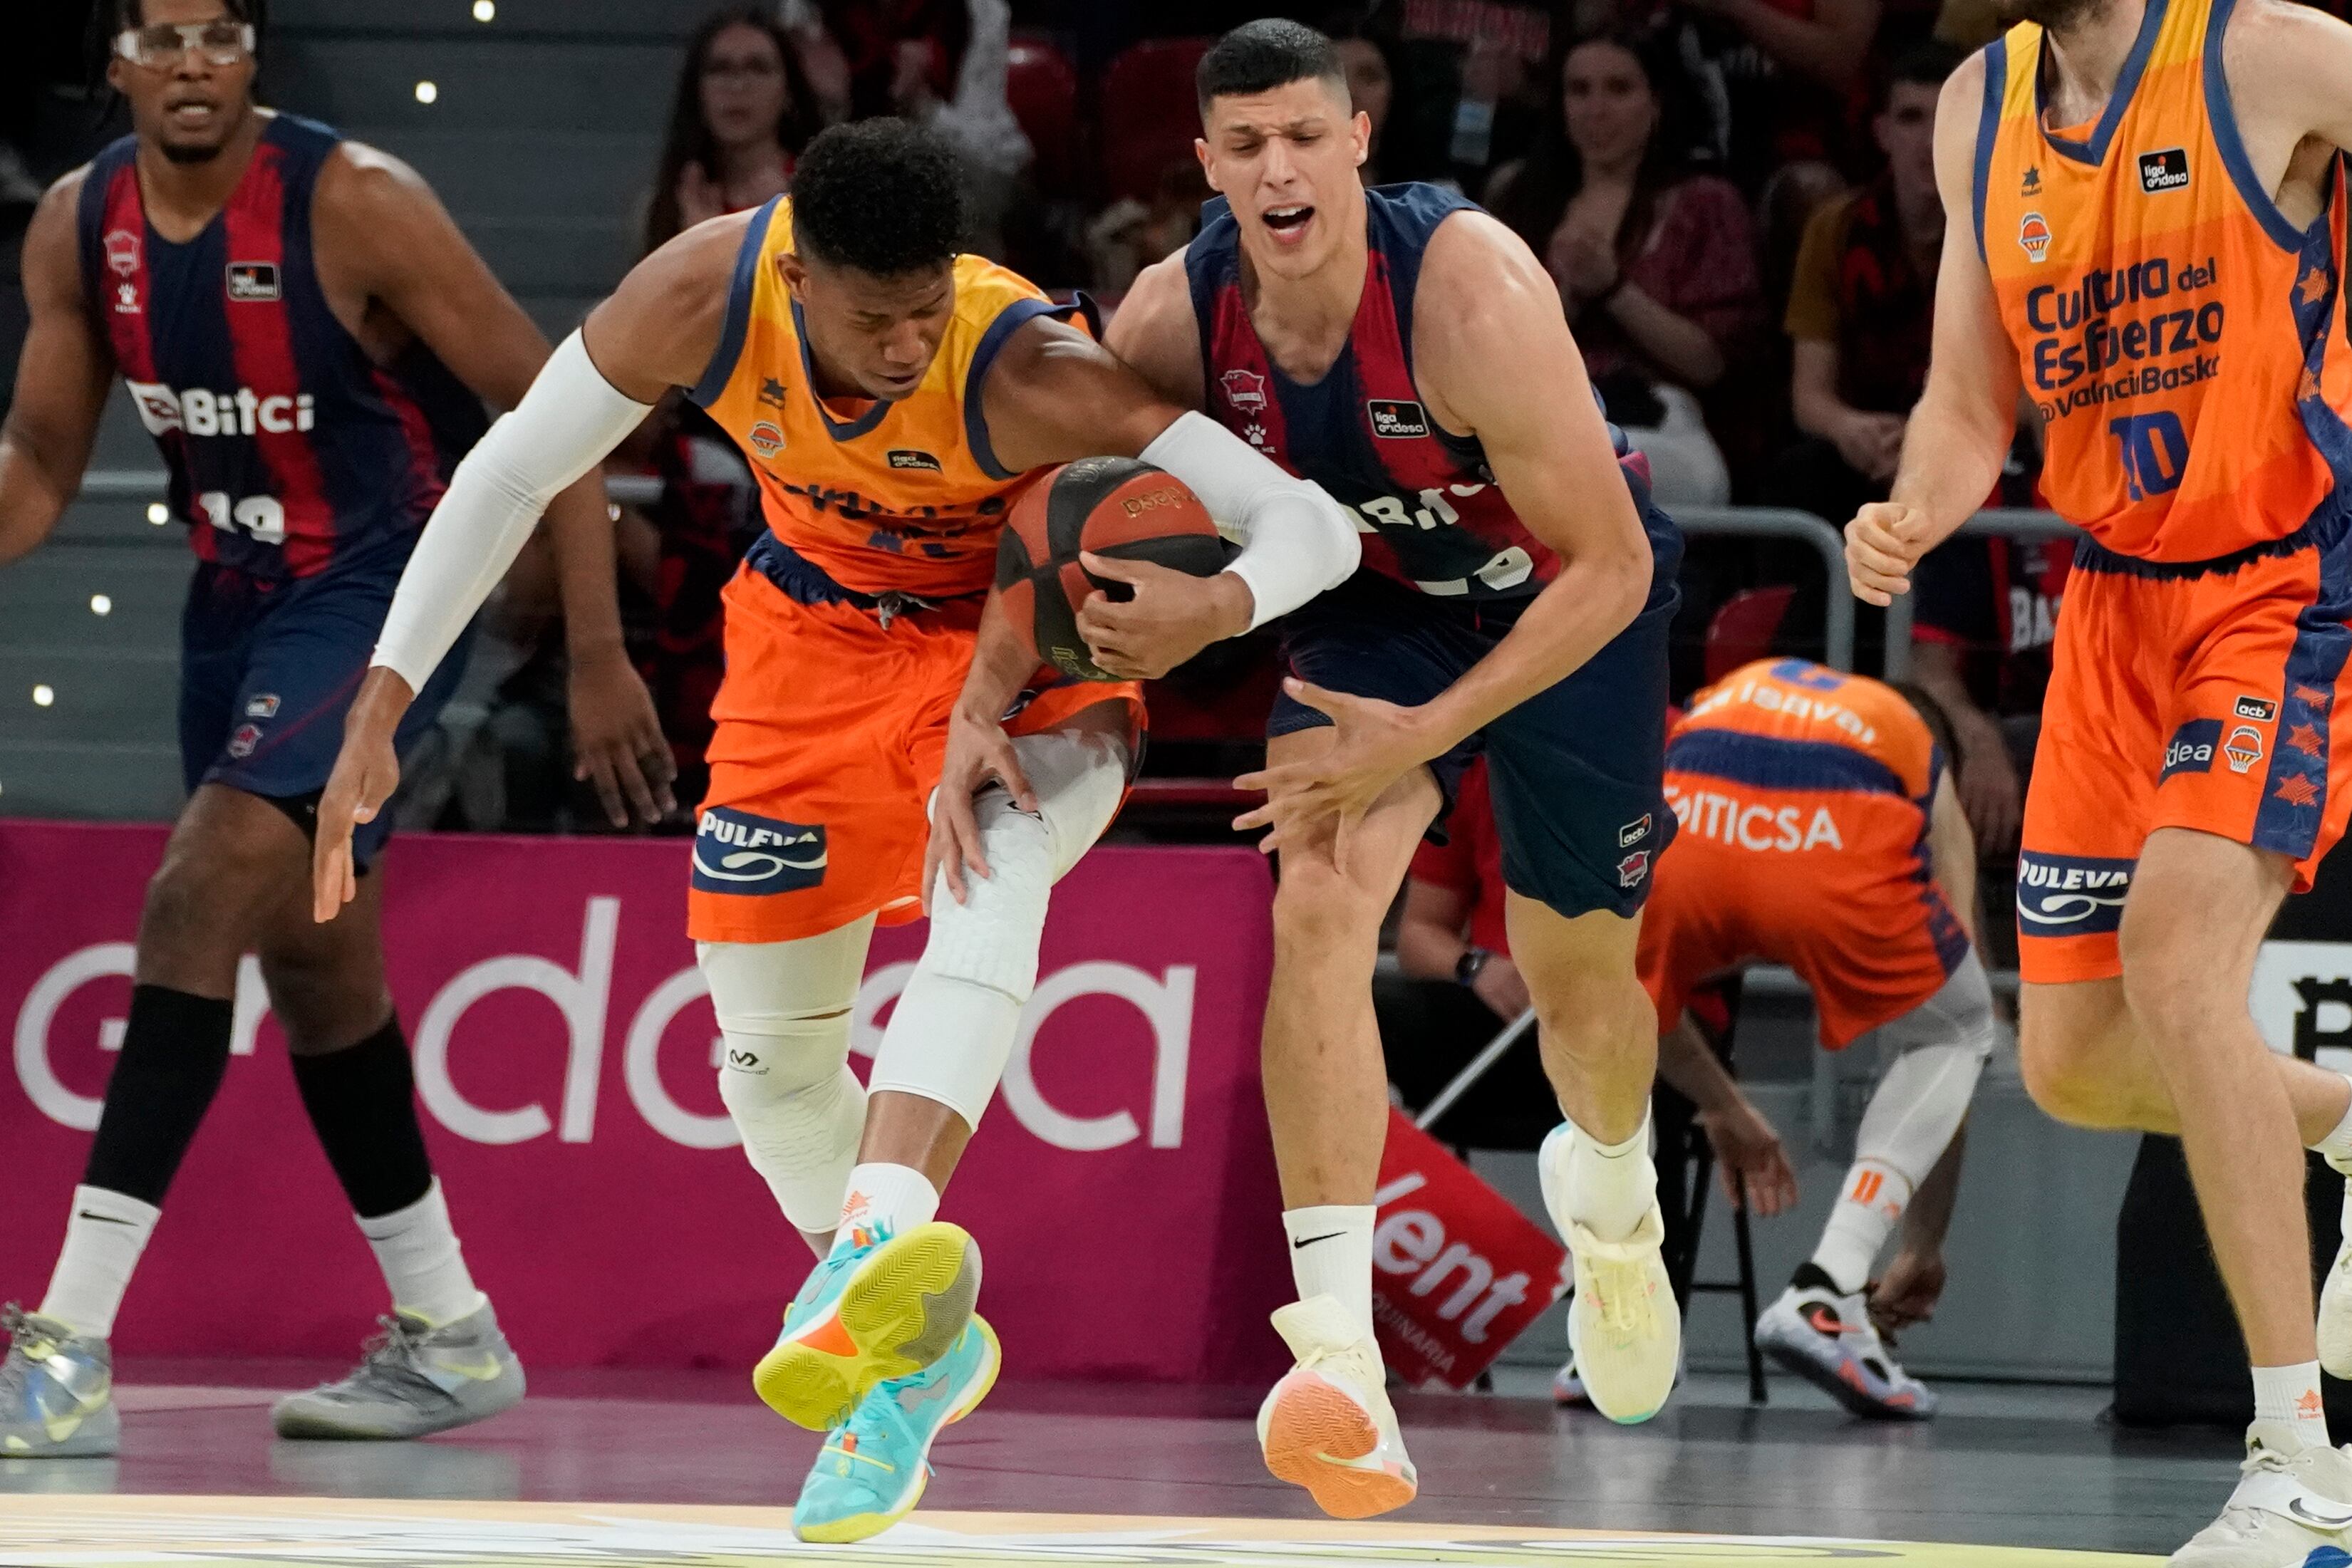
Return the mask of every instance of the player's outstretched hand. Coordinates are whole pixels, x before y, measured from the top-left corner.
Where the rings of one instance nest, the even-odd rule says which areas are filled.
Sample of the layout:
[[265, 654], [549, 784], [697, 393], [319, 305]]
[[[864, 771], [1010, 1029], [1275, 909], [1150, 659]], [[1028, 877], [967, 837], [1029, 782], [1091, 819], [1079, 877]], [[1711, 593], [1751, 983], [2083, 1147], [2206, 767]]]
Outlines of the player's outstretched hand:
[[1348, 824], [1359, 819], [1397, 779], [1444, 749], [1432, 745], [1415, 708], [1320, 688], [1295, 677], [1286, 677], [1283, 689], [1295, 699], [1330, 716], [1337, 733], [1334, 744], [1313, 758], [1251, 773], [1235, 779], [1236, 789], [1267, 794], [1268, 801], [1234, 820], [1235, 831], [1270, 830], [1259, 842], [1262, 852], [1272, 852], [1337, 818], [1343, 845]]
[[387, 667], [370, 668], [346, 716], [343, 737], [331, 774], [317, 806], [313, 856], [314, 921], [330, 922], [357, 893], [352, 841], [355, 826], [372, 821], [398, 787], [399, 768], [394, 741], [399, 721], [415, 695], [404, 679]]
[[1867, 603], [1884, 607], [1911, 588], [1909, 573], [1928, 547], [1931, 522], [1923, 509], [1905, 503], [1881, 502], [1864, 505], [1845, 529], [1845, 558], [1853, 594]]
[[932, 800], [931, 824], [921, 883], [924, 912], [929, 915], [936, 881], [943, 874], [957, 903], [964, 903], [968, 894], [967, 873], [984, 878], [990, 874], [974, 804], [975, 797], [992, 783], [1003, 786], [1021, 810], [1036, 812], [1037, 799], [1022, 768], [1012, 740], [999, 721], [971, 716], [960, 704], [950, 717], [940, 779]]
[[592, 780], [607, 818], [617, 830], [630, 827], [632, 807], [639, 821], [650, 827], [676, 809], [671, 786], [677, 769], [649, 691], [618, 643], [604, 651], [572, 654], [567, 700], [575, 756], [574, 779]]
[[1798, 1198], [1797, 1178], [1778, 1134], [1766, 1118], [1742, 1096], [1738, 1104], [1723, 1111], [1702, 1112], [1699, 1120], [1717, 1160], [1718, 1174], [1727, 1198], [1736, 1206], [1743, 1202], [1752, 1214], [1768, 1218], [1794, 1207]]
[[1159, 679], [1213, 643], [1247, 632], [1254, 605], [1247, 585], [1227, 571], [1202, 578], [1152, 562], [1118, 559], [1085, 551], [1080, 560], [1089, 574], [1129, 585], [1133, 596], [1122, 602], [1099, 591], [1087, 596], [1076, 621], [1096, 665], [1122, 679]]

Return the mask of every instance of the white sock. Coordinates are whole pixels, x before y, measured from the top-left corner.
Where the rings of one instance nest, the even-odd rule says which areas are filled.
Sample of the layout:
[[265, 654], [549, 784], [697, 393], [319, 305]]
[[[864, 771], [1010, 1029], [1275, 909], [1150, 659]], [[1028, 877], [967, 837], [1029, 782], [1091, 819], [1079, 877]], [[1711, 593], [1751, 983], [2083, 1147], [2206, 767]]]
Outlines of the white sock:
[[1295, 1282], [1301, 1301], [1329, 1294], [1346, 1308], [1368, 1339], [1374, 1333], [1371, 1298], [1371, 1256], [1376, 1211], [1372, 1205], [1325, 1205], [1286, 1210], [1283, 1215]]
[[406, 1207], [383, 1216], [356, 1219], [374, 1253], [396, 1309], [439, 1327], [469, 1316], [488, 1303], [487, 1296], [476, 1287], [465, 1264], [437, 1177], [424, 1197]]
[[1602, 1144], [1571, 1122], [1562, 1185], [1568, 1218], [1582, 1226], [1601, 1242], [1622, 1241], [1633, 1234], [1655, 1199], [1657, 1176], [1650, 1150], [1651, 1124], [1647, 1110], [1635, 1134], [1619, 1144]]
[[903, 1165], [886, 1163], [861, 1163], [852, 1168], [835, 1239], [836, 1249], [855, 1229], [886, 1228], [893, 1237], [935, 1219], [941, 1197], [923, 1172]]
[[[2347, 1103], [2347, 1111], [2335, 1128], [2309, 1147], [2323, 1155], [2341, 1172], [2352, 1165], [2352, 1103]], [[2352, 1083], [2352, 1077], [2347, 1077], [2347, 1083]]]
[[1907, 1204], [1914, 1189], [1910, 1179], [1891, 1166], [1871, 1160], [1859, 1160], [1851, 1167], [1811, 1261], [1828, 1274], [1841, 1293], [1850, 1295], [1864, 1288], [1872, 1268]]
[[2320, 1370], [2316, 1360], [2289, 1365], [2252, 1367], [2256, 1420], [2288, 1424], [2306, 1446], [2327, 1447], [2329, 1435], [2321, 1391]]
[[79, 1185], [73, 1191], [68, 1233], [37, 1315], [66, 1323], [79, 1333], [102, 1338], [109, 1336], [127, 1285], [160, 1216], [159, 1207], [104, 1188]]

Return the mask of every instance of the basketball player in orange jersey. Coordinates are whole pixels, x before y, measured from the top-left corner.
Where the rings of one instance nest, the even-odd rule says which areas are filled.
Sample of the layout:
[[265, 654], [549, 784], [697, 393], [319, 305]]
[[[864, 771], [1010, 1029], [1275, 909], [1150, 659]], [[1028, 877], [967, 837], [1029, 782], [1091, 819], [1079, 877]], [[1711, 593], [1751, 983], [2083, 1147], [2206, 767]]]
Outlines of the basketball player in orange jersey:
[[[515, 548], [539, 497], [593, 467], [672, 387], [682, 387], [740, 442], [760, 480], [768, 528], [727, 591], [727, 678], [716, 702], [711, 784], [693, 846], [688, 921], [725, 1043], [719, 1087], [751, 1159], [820, 1257], [754, 1379], [764, 1398], [796, 1423], [833, 1431], [795, 1510], [795, 1526], [809, 1540], [854, 1541], [901, 1519], [921, 1494], [932, 1437], [979, 1402], [998, 1371], [995, 1339], [972, 1312], [981, 1264], [969, 1235], [935, 1218], [942, 1189], [996, 1086], [1034, 982], [1049, 887], [1106, 828], [1125, 790], [1140, 702], [1133, 685], [1043, 681], [1030, 654], [1005, 705], [974, 716], [958, 708], [1007, 510], [1045, 467], [1092, 455], [1141, 455], [1185, 482], [1246, 543], [1224, 573], [1160, 586], [1192, 618], [1196, 647], [1297, 607], [1353, 570], [1356, 537], [1335, 503], [1202, 418], [1164, 402], [1028, 282], [955, 246], [962, 225], [957, 161], [944, 141], [899, 120], [875, 120], [825, 131], [802, 155], [790, 198], [693, 228], [639, 264], [458, 471], [400, 587], [322, 809], [316, 892], [322, 918], [351, 894], [345, 838], [392, 790], [395, 721]], [[851, 1015], [874, 925], [915, 919], [924, 900], [928, 802], [950, 747], [980, 758], [949, 802], [968, 835], [973, 870], [931, 904], [930, 938], [887, 1027], [866, 1088], [848, 1070]]]
[[1973, 217], [1947, 230], [1930, 374], [1888, 502], [1864, 507], [1847, 529], [1856, 593], [1881, 605], [1907, 589], [1914, 563], [1971, 513], [1997, 476], [2021, 385], [2044, 416], [2048, 501], [2085, 530], [2063, 612], [2022, 835], [2019, 880], [2022, 1071], [2038, 1102], [2065, 1121], [2179, 1134], [2210, 1239], [2252, 1355], [2256, 1412], [2244, 1478], [2219, 1520], [2183, 1548], [2176, 1562], [2259, 1568], [2352, 1543], [2352, 1459], [2328, 1446], [2318, 1366], [2352, 1373], [2352, 1304], [2339, 1255], [2315, 1344], [2300, 1146], [2352, 1170], [2347, 1079], [2266, 1051], [2246, 1006], [2254, 953], [2283, 895], [2308, 883], [2352, 811], [2352, 759], [2331, 724], [2352, 631], [2352, 366], [2346, 363], [2342, 148], [2352, 145], [2352, 27], [2284, 0], [2004, 0], [2019, 25], [1961, 68], [1943, 91], [1936, 135], [1946, 209]]
[[[1948, 770], [1948, 724], [1927, 699], [1800, 659], [1752, 663], [1697, 694], [1666, 743], [1664, 790], [1683, 830], [1659, 864], [1636, 955], [1664, 1037], [1694, 1030], [1685, 1007], [1701, 979], [1742, 962], [1770, 961], [1793, 967], [1814, 997], [1823, 1047], [1839, 1051], [1874, 1031], [1887, 1069], [1863, 1115], [1854, 1155], [1818, 1247], [1756, 1324], [1758, 1346], [1861, 1415], [1898, 1419], [1933, 1415], [1936, 1395], [1897, 1364], [1873, 1327], [1863, 1291], [1876, 1257], [1955, 1140], [1996, 1033], [1990, 986], [1970, 938], [1976, 886], [1973, 841]], [[1661, 1061], [1699, 1060], [1702, 1073], [1713, 1061], [1692, 1032], [1661, 1042]]]

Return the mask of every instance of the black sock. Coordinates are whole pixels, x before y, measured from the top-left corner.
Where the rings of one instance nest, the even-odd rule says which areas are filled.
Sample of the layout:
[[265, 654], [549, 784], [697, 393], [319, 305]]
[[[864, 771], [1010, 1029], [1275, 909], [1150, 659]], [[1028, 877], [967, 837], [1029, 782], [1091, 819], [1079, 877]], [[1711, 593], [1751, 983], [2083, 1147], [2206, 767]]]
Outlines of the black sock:
[[230, 1055], [233, 1003], [157, 986], [135, 985], [121, 1049], [108, 1082], [100, 1119], [86, 1166], [84, 1182], [159, 1207], [224, 1078]]
[[372, 1035], [346, 1049], [320, 1055], [296, 1055], [291, 1059], [297, 1086], [316, 1133], [356, 1215], [372, 1219], [409, 1207], [425, 1197], [434, 1178], [415, 1108], [414, 1081], [409, 1055], [395, 1016]]
[[1839, 1289], [1833, 1279], [1813, 1262], [1809, 1260], [1800, 1265], [1793, 1272], [1790, 1281], [1791, 1287], [1799, 1291], [1818, 1290], [1832, 1295], [1843, 1296], [1847, 1293]]

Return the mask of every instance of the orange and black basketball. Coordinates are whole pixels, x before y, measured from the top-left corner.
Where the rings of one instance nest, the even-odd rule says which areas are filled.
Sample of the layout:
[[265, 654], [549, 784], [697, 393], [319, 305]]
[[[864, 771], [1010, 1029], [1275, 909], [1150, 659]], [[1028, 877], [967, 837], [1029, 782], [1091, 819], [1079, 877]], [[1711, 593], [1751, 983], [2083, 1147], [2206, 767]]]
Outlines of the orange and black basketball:
[[1131, 596], [1128, 585], [1092, 575], [1078, 559], [1082, 551], [1110, 558], [1145, 560], [1202, 577], [1222, 570], [1228, 554], [1205, 507], [1185, 484], [1154, 465], [1131, 458], [1097, 457], [1066, 464], [1029, 488], [1015, 506], [1000, 539], [996, 581], [1015, 626], [1029, 639], [1041, 662], [1080, 680], [1115, 679], [1095, 664], [1075, 622], [1079, 606], [1097, 589], [1118, 600]]

